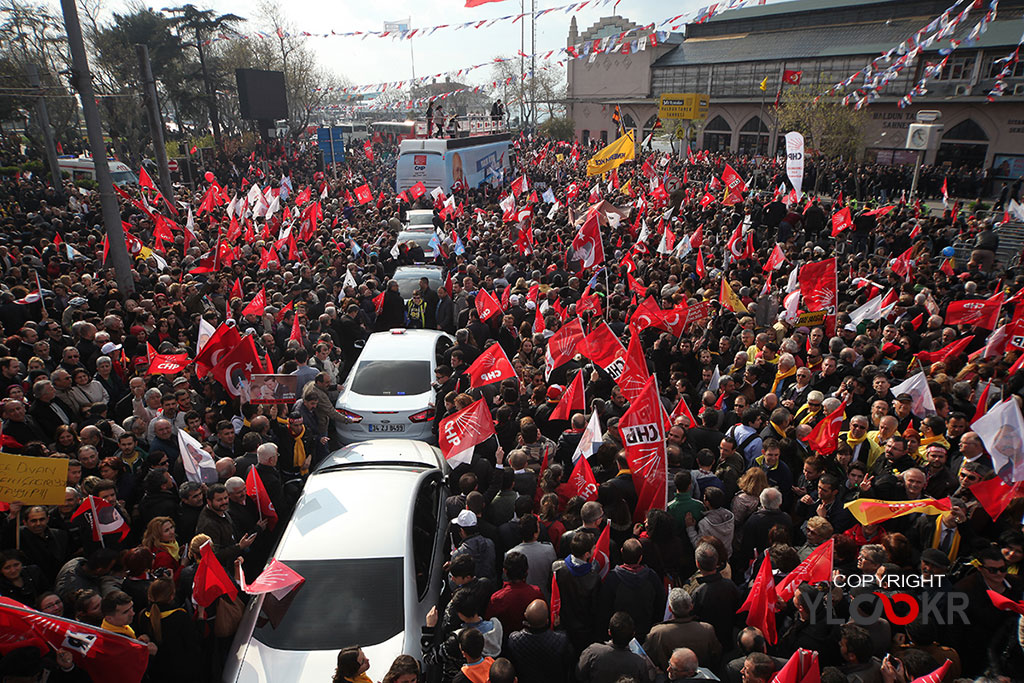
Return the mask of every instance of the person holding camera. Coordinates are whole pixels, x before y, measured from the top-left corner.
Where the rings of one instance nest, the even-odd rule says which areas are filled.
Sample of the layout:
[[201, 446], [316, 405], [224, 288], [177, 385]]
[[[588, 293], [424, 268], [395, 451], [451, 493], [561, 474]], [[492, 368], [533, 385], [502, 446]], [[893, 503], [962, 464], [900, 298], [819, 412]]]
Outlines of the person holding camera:
[[333, 402], [330, 398], [329, 393], [333, 387], [329, 373], [325, 372], [319, 372], [311, 383], [307, 384], [303, 392], [303, 400], [315, 396], [318, 400], [315, 405], [314, 412], [317, 423], [316, 426], [318, 433], [328, 436], [330, 451], [340, 447], [336, 430], [331, 428], [332, 422], [343, 423], [348, 423], [349, 419], [335, 409]]

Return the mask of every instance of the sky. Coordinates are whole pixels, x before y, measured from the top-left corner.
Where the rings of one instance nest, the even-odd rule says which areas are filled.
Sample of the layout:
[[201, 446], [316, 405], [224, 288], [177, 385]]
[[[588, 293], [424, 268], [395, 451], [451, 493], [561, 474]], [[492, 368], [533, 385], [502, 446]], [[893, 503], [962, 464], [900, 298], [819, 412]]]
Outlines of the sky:
[[[520, 48], [520, 23], [507, 20], [487, 28], [441, 29], [426, 37], [412, 39], [412, 58], [409, 42], [375, 37], [344, 37], [308, 38], [308, 44], [326, 68], [358, 85], [409, 79], [414, 65], [417, 78], [486, 62], [498, 56], [515, 56]], [[383, 22], [411, 19], [411, 27], [432, 26], [493, 18], [521, 12], [518, 0], [504, 0], [470, 8], [464, 7], [464, 0], [382, 0], [372, 1], [336, 0], [289, 0], [280, 4], [288, 20], [300, 31], [316, 32], [366, 30], [383, 30]], [[617, 14], [639, 24], [658, 23], [675, 15], [695, 10], [710, 0], [685, 0], [669, 3], [657, 0], [621, 0], [614, 10], [612, 5], [585, 8], [575, 14], [581, 32], [602, 17]], [[571, 16], [559, 9], [536, 21], [536, 44], [538, 53], [565, 46]], [[199, 7], [209, 7], [220, 13], [233, 13], [248, 18], [254, 17], [256, 2], [241, 0], [190, 0]], [[477, 69], [462, 80], [475, 85], [491, 81], [490, 69]], [[130, 4], [130, 0], [104, 0], [105, 11], [122, 11]], [[545, 0], [536, 3], [536, 11], [569, 4], [573, 0]], [[530, 54], [529, 24], [527, 20], [525, 53]], [[526, 11], [532, 8], [527, 0]]]

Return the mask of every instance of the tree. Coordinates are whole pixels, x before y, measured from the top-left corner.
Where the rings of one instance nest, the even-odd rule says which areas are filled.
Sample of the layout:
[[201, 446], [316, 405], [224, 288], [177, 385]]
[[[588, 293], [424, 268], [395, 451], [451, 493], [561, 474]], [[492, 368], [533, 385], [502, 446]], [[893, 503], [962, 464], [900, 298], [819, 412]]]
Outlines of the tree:
[[575, 125], [572, 119], [565, 117], [552, 117], [538, 125], [538, 134], [557, 140], [573, 140], [575, 133]]
[[492, 71], [492, 82], [496, 82], [507, 111], [512, 112], [514, 105], [518, 107], [520, 114], [518, 118], [520, 125], [534, 117], [531, 105], [534, 85], [538, 110], [545, 110], [549, 118], [564, 114], [565, 84], [561, 76], [561, 72], [555, 69], [539, 69], [532, 77], [528, 71], [524, 78], [520, 71], [520, 63], [518, 58], [501, 56], [496, 58]]
[[853, 158], [860, 148], [863, 135], [864, 117], [862, 111], [855, 111], [843, 105], [839, 98], [823, 96], [811, 84], [804, 86], [786, 87], [778, 114], [779, 132], [798, 131], [804, 135], [807, 150], [828, 158], [846, 157]]
[[211, 9], [200, 10], [190, 3], [178, 7], [166, 8], [162, 11], [172, 15], [172, 25], [176, 28], [184, 46], [195, 49], [199, 60], [206, 97], [208, 111], [216, 147], [220, 149], [223, 144], [220, 118], [218, 114], [217, 91], [211, 74], [212, 70], [208, 62], [207, 42], [211, 36], [224, 33], [234, 33], [234, 26], [246, 19], [230, 13], [218, 15]]

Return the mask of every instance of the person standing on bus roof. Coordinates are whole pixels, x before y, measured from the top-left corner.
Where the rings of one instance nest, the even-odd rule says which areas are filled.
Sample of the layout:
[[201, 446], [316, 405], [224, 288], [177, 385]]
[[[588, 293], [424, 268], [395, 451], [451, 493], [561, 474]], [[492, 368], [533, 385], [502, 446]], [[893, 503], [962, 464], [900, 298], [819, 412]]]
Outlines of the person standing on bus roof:
[[432, 127], [434, 112], [434, 105], [433, 101], [428, 103], [428, 107], [426, 112], [427, 132], [427, 136], [428, 138], [432, 136]]

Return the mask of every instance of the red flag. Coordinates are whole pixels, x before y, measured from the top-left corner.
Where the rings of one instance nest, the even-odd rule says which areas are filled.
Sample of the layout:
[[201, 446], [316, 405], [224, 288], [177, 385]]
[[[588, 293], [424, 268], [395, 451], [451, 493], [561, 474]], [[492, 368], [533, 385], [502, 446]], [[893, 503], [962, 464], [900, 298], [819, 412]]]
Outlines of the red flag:
[[658, 327], [667, 330], [662, 319], [662, 311], [653, 297], [647, 297], [639, 304], [630, 317], [629, 322], [630, 329], [638, 333], [649, 327]]
[[261, 518], [268, 519], [268, 530], [272, 530], [278, 521], [278, 516], [275, 507], [271, 501], [256, 467], [252, 465], [249, 469], [246, 479], [246, 495], [255, 501]]
[[225, 570], [214, 554], [212, 542], [208, 541], [200, 548], [201, 558], [194, 577], [193, 590], [193, 597], [198, 605], [208, 608], [218, 598], [222, 595], [227, 595], [230, 600], [236, 600], [238, 593], [237, 589]]
[[597, 482], [590, 465], [586, 457], [580, 456], [577, 460], [569, 480], [568, 484], [574, 490], [573, 496], [577, 495], [582, 496], [589, 501], [596, 501], [598, 488]]
[[294, 315], [292, 325], [290, 332], [289, 340], [297, 341], [301, 345], [303, 342], [301, 325], [300, 327], [299, 315]]
[[772, 676], [771, 683], [820, 683], [821, 679], [817, 652], [809, 650], [798, 648], [783, 667]]
[[604, 579], [610, 571], [610, 524], [606, 523], [603, 530], [599, 536], [594, 549], [593, 560], [597, 565], [597, 570], [601, 578]]
[[806, 441], [811, 449], [821, 455], [827, 455], [832, 453], [837, 449], [839, 435], [844, 417], [846, 403], [844, 402], [834, 411], [823, 419], [813, 428]]
[[643, 391], [650, 376], [643, 350], [636, 330], [632, 329], [629, 343], [625, 354], [621, 373], [616, 381], [626, 398], [631, 402]]
[[545, 357], [546, 375], [550, 376], [552, 371], [570, 360], [578, 353], [582, 351], [579, 346], [584, 339], [584, 335], [581, 324], [578, 318], [575, 319], [564, 325], [549, 338], [546, 346]]
[[670, 415], [670, 423], [673, 424], [678, 417], [686, 417], [689, 421], [688, 428], [693, 428], [698, 424], [684, 398], [680, 398], [679, 402]]
[[776, 589], [778, 597], [785, 602], [791, 600], [797, 587], [803, 582], [816, 583], [831, 580], [834, 560], [834, 540], [830, 539], [816, 547], [812, 553], [783, 579], [781, 584]]
[[120, 540], [124, 540], [130, 532], [130, 528], [118, 509], [101, 498], [89, 495], [84, 500], [70, 518], [74, 519], [81, 515], [87, 514], [87, 522], [91, 528], [93, 541], [100, 542], [102, 536], [120, 532]]
[[571, 245], [575, 253], [574, 258], [580, 260], [584, 269], [593, 267], [605, 261], [605, 256], [597, 211], [592, 211], [578, 232], [574, 237]]
[[187, 354], [159, 354], [153, 353], [149, 358], [149, 362], [146, 374], [151, 375], [164, 374], [171, 375], [183, 372], [192, 361]]
[[372, 144], [371, 140], [366, 140], [363, 144], [363, 148], [365, 157], [371, 162], [374, 160], [374, 156]]
[[286, 314], [294, 308], [294, 301], [290, 301], [290, 302], [281, 308], [275, 316], [275, 322], [280, 323], [284, 318]]
[[698, 253], [696, 263], [696, 272], [701, 279], [705, 278], [707, 274], [706, 268], [702, 254], [702, 250], [698, 248]]
[[604, 321], [599, 326], [592, 330], [584, 339], [579, 351], [584, 354], [611, 376], [615, 381], [621, 375], [626, 355], [626, 349]]
[[475, 296], [475, 306], [481, 320], [486, 321], [501, 310], [500, 304], [490, 293], [483, 289], [480, 289]]
[[256, 350], [252, 335], [248, 335], [243, 338], [229, 351], [225, 354], [221, 360], [212, 370], [212, 376], [217, 381], [227, 390], [230, 395], [237, 398], [241, 396], [241, 382], [249, 380], [252, 374], [262, 372], [263, 363]]
[[835, 237], [845, 230], [853, 227], [853, 222], [850, 210], [847, 206], [832, 215], [832, 229], [831, 236]]
[[461, 463], [470, 463], [476, 446], [495, 434], [493, 419], [483, 397], [465, 408], [441, 420], [439, 427], [439, 446], [448, 463], [453, 467]]
[[773, 574], [769, 555], [765, 553], [757, 575], [751, 587], [746, 599], [737, 612], [748, 611], [746, 624], [759, 629], [768, 643], [774, 645], [777, 641], [775, 618], [775, 607], [777, 599]]
[[585, 411], [586, 409], [584, 384], [582, 371], [578, 371], [573, 379], [569, 384], [565, 392], [563, 393], [559, 402], [549, 416], [548, 420], [569, 420], [573, 411]]
[[19, 647], [35, 646], [44, 654], [50, 650], [70, 652], [76, 666], [80, 667], [92, 680], [122, 683], [139, 683], [145, 674], [149, 659], [148, 649], [145, 643], [80, 622], [34, 611], [12, 599], [0, 598], [0, 652], [6, 654]]
[[822, 261], [806, 264], [799, 268], [798, 281], [802, 297], [808, 311], [826, 311], [826, 334], [831, 335], [835, 333], [835, 319], [838, 287], [837, 280], [837, 258], [833, 257]]
[[525, 174], [512, 181], [510, 188], [513, 196], [517, 197], [529, 188], [529, 183], [525, 175]]
[[486, 348], [475, 361], [467, 368], [466, 373], [470, 380], [470, 388], [476, 388], [508, 378], [516, 377], [516, 372], [500, 344], [495, 343]]
[[239, 574], [239, 582], [243, 591], [248, 594], [255, 595], [273, 593], [277, 596], [284, 592], [288, 592], [304, 583], [305, 579], [293, 569], [275, 558], [271, 558], [267, 566], [259, 576], [250, 584], [246, 584], [243, 575]]
[[949, 304], [947, 308], [944, 323], [948, 325], [972, 325], [990, 330], [994, 329], [1003, 302], [1001, 295], [998, 298], [954, 301]]
[[763, 267], [763, 272], [771, 272], [779, 268], [787, 260], [783, 252], [780, 244], [776, 243], [771, 254]]
[[741, 176], [728, 163], [722, 173], [722, 181], [727, 187], [731, 193], [741, 193], [746, 191], [747, 187]]
[[[943, 664], [936, 670], [924, 676], [913, 679], [912, 683], [943, 683], [952, 665], [952, 661], [947, 658]], [[987, 591], [992, 595], [993, 591]]]
[[373, 200], [373, 194], [367, 183], [355, 188], [355, 196], [360, 205], [365, 204]]
[[1012, 600], [988, 588], [987, 593], [994, 606], [998, 609], [1005, 611], [1011, 611], [1024, 616], [1024, 601], [1018, 602]]
[[663, 414], [655, 377], [651, 376], [644, 387], [621, 418], [618, 425], [638, 495], [638, 502], [634, 514], [634, 521], [642, 521], [649, 509], [664, 509], [666, 505], [667, 467]]
[[996, 520], [1004, 511], [1013, 499], [1024, 495], [1024, 482], [1016, 482], [1012, 485], [1008, 484], [1000, 477], [996, 476], [969, 486], [970, 490], [988, 514], [992, 520]]
[[930, 352], [920, 352], [916, 354], [917, 358], [923, 363], [931, 363], [939, 361], [943, 361], [956, 356], [963, 352], [970, 343], [975, 339], [973, 335], [953, 342], [938, 350]]
[[534, 334], [542, 334], [545, 329], [544, 319], [541, 313], [541, 308], [538, 304], [535, 308], [535, 317], [532, 329]]
[[783, 79], [782, 77], [783, 82], [794, 85], [799, 85], [801, 81], [802, 74], [802, 70], [784, 70]]
[[196, 364], [196, 373], [199, 378], [203, 377], [214, 367], [218, 364], [223, 355], [229, 352], [241, 342], [241, 338], [235, 326], [222, 323], [199, 352], [194, 360]]
[[139, 176], [138, 175], [140, 187], [155, 190], [156, 188], [154, 183], [144, 167], [140, 167]]
[[422, 182], [418, 182], [409, 188], [409, 192], [411, 196], [414, 201], [419, 199], [422, 195], [426, 193], [426, 187]]
[[248, 315], [263, 316], [265, 309], [266, 299], [265, 288], [261, 288], [260, 292], [256, 295], [250, 303], [242, 310], [241, 315]]
[[[557, 574], [552, 572], [551, 585], [551, 596], [550, 615], [552, 628], [555, 628], [558, 623], [561, 605], [560, 592], [557, 580]], [[479, 0], [481, 2], [496, 1], [494, 0]], [[477, 0], [467, 0], [467, 3], [477, 1]]]

